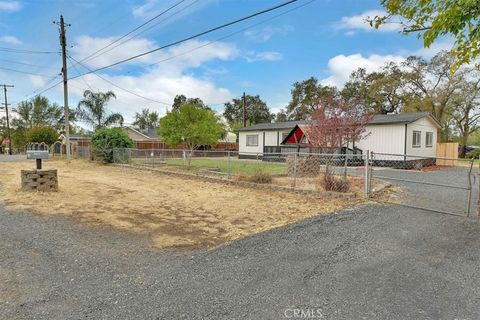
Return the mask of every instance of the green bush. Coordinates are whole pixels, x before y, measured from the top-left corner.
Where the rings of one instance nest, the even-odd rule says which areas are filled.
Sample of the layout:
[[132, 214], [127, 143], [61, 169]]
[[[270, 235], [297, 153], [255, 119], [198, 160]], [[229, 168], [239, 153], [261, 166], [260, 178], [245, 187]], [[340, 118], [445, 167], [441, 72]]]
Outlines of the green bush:
[[28, 143], [41, 143], [43, 142], [50, 146], [54, 143], [59, 140], [59, 134], [53, 127], [44, 125], [39, 125], [41, 126], [36, 126], [29, 130], [28, 129], [27, 135], [27, 139]]
[[472, 158], [476, 159], [480, 157], [480, 148], [478, 148], [473, 150], [466, 154], [467, 158]]
[[118, 148], [133, 148], [134, 145], [132, 140], [122, 128], [103, 128], [96, 131], [92, 138], [92, 143], [93, 151], [98, 159], [102, 160], [104, 162], [109, 163], [113, 163], [113, 149]]

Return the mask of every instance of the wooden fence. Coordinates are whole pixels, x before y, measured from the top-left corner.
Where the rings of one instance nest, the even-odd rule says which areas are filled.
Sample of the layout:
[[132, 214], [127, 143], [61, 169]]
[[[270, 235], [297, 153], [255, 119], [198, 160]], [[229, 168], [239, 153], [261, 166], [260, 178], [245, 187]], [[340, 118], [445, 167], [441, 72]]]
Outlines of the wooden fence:
[[[459, 144], [457, 143], [437, 143], [437, 151], [436, 156], [442, 158], [448, 158], [457, 159], [458, 157], [458, 150]], [[457, 161], [455, 160], [451, 160], [437, 159], [437, 160], [436, 164], [440, 166], [455, 166]]]

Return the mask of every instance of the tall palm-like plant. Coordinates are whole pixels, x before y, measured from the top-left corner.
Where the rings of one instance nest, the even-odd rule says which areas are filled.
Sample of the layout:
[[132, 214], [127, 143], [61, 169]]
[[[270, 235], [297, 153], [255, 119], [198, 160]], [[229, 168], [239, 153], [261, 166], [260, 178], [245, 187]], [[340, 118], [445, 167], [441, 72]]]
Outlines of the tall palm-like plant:
[[108, 127], [115, 124], [122, 125], [124, 120], [122, 115], [119, 113], [110, 113], [106, 107], [106, 103], [117, 96], [112, 91], [102, 92], [94, 92], [89, 90], [85, 90], [83, 96], [84, 98], [78, 103], [77, 110], [77, 116], [93, 127], [94, 131], [100, 128]]

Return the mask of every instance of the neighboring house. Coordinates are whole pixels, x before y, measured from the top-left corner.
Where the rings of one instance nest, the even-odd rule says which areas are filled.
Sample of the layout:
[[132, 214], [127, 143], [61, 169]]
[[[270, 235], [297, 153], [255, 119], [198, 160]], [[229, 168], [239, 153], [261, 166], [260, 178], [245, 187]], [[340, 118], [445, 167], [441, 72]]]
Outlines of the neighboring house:
[[[125, 129], [124, 130], [134, 142], [136, 149], [172, 149], [169, 145], [162, 142], [159, 137], [155, 129], [153, 128], [145, 130], [141, 130], [133, 127], [126, 126], [121, 128]], [[236, 143], [236, 134], [228, 132], [224, 139], [220, 139], [217, 145], [212, 147], [215, 150], [229, 150], [234, 151], [238, 150], [238, 146]], [[174, 149], [182, 149], [185, 147], [181, 145]]]
[[[428, 111], [411, 113], [380, 115], [375, 115], [366, 127], [366, 137], [356, 143], [346, 146], [350, 152], [359, 153], [369, 150], [377, 153], [400, 154], [405, 154], [424, 157], [436, 157], [437, 132], [440, 127], [439, 123]], [[265, 153], [311, 152], [308, 138], [305, 133], [307, 125], [305, 121], [290, 121], [277, 123], [263, 123], [239, 129], [239, 156], [243, 158], [255, 157], [257, 154], [261, 156]], [[348, 152], [344, 147], [340, 152]]]
[[150, 128], [145, 130], [141, 130], [133, 127], [126, 126], [122, 128], [133, 141], [136, 149], [164, 149], [165, 145], [161, 142], [155, 128]]

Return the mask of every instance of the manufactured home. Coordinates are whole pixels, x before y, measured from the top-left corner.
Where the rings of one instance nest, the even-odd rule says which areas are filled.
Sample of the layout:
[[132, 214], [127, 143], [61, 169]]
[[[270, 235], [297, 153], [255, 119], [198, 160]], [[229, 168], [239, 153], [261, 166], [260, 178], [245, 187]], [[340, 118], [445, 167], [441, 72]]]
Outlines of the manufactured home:
[[[416, 112], [411, 113], [375, 115], [366, 126], [366, 133], [364, 138], [339, 150], [338, 153], [361, 153], [367, 150], [377, 153], [383, 153], [399, 155], [409, 155], [429, 158], [427, 157], [436, 157], [437, 132], [440, 127], [439, 123], [429, 112]], [[239, 158], [251, 158], [270, 153], [310, 152], [311, 150], [305, 130], [308, 125], [305, 121], [291, 121], [275, 123], [263, 123], [239, 129]]]

